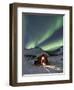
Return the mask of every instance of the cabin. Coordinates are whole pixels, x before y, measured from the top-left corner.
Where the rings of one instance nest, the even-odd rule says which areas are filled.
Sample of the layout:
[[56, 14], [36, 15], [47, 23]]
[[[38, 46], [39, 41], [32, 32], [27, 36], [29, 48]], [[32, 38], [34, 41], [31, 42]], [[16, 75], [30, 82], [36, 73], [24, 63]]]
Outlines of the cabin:
[[33, 63], [36, 65], [47, 65], [48, 63], [48, 56], [45, 54], [41, 54], [43, 55], [38, 56], [36, 61]]

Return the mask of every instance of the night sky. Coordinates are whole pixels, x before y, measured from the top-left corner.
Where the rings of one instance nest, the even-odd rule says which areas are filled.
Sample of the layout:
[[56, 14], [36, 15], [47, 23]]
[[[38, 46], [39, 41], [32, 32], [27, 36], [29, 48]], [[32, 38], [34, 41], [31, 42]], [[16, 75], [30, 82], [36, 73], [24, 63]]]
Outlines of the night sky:
[[32, 48], [39, 47], [46, 51], [51, 51], [56, 49], [62, 46], [63, 46], [63, 15], [56, 15], [52, 14], [46, 15], [32, 14], [24, 14], [23, 12], [22, 17], [22, 24], [23, 22], [22, 27], [22, 29], [24, 33], [23, 36], [24, 34], [24, 48], [28, 49]]

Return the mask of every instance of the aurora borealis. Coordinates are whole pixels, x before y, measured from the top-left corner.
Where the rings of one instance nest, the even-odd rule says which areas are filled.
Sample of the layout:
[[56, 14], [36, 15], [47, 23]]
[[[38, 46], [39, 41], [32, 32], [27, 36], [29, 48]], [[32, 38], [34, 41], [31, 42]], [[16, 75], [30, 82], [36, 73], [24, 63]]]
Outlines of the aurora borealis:
[[23, 22], [22, 27], [23, 32], [24, 30], [24, 48], [28, 49], [32, 48], [39, 47], [46, 51], [51, 51], [56, 49], [62, 46], [63, 46], [63, 15], [61, 15], [55, 14], [57, 15], [51, 14], [47, 15], [33, 14], [24, 14], [23, 12], [22, 17], [22, 24]]

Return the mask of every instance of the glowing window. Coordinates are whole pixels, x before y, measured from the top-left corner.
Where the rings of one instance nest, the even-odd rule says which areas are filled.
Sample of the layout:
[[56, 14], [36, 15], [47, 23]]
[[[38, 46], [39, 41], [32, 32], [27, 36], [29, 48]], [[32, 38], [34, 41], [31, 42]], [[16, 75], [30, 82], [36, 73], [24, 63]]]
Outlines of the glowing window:
[[44, 60], [45, 58], [43, 55], [41, 59]]

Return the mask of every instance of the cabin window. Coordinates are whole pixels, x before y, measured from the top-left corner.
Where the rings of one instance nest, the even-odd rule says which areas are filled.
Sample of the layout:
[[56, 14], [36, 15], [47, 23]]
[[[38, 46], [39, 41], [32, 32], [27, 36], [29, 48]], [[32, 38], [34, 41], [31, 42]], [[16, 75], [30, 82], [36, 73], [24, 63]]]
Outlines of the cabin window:
[[45, 58], [43, 55], [41, 59], [44, 60]]

